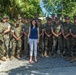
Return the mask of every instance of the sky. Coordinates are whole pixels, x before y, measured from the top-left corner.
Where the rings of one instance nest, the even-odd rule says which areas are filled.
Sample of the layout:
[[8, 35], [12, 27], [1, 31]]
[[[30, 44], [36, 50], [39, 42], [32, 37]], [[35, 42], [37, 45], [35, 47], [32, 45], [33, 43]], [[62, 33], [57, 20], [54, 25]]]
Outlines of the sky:
[[44, 14], [47, 12], [45, 8], [44, 7], [44, 2], [43, 4], [42, 0], [40, 0], [40, 6]]
[[[44, 2], [43, 4], [42, 0], [38, 0], [40, 1], [40, 6], [42, 10], [43, 13], [47, 15], [45, 16], [48, 16], [49, 12], [47, 12], [44, 6]], [[52, 14], [51, 11], [50, 14]]]
[[[42, 10], [43, 13], [47, 15], [45, 16], [49, 16], [53, 13], [48, 11], [47, 11], [44, 6], [44, 4], [42, 0], [39, 0], [40, 4], [40, 6]], [[57, 6], [54, 7], [57, 8]], [[62, 9], [61, 8], [61, 10], [62, 10]]]

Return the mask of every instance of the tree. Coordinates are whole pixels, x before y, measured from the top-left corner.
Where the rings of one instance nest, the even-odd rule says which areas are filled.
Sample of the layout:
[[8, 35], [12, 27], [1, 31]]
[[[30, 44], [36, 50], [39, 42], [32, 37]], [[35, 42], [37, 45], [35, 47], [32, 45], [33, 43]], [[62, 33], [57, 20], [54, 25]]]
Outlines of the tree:
[[63, 0], [63, 15], [68, 15], [72, 18], [75, 13], [76, 15], [76, 0], [68, 0], [70, 1], [66, 0]]
[[40, 14], [41, 9], [39, 3], [39, 1], [37, 0], [0, 0], [0, 12], [3, 14], [7, 14], [12, 18], [18, 15], [18, 14], [25, 15], [26, 15], [26, 17], [32, 18], [35, 13], [38, 15]]

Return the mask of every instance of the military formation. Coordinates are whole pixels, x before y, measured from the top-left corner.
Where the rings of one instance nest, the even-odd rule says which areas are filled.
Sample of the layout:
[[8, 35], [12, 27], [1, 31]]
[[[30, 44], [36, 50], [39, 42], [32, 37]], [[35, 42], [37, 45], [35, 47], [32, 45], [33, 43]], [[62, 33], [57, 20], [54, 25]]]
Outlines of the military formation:
[[[60, 19], [61, 17], [61, 16], [59, 13], [56, 18], [54, 14], [53, 15], [52, 13], [51, 18], [50, 17], [46, 17], [46, 23], [42, 24], [42, 22], [40, 18], [39, 20], [35, 14], [34, 16], [35, 20], [36, 18], [37, 24], [39, 27], [39, 32], [40, 36], [38, 46], [38, 52], [40, 57], [45, 57], [49, 56], [54, 58], [57, 57], [58, 53], [59, 53], [62, 58], [66, 60], [72, 61], [76, 61], [76, 15], [73, 16], [73, 23], [72, 23], [70, 18], [69, 16], [65, 16], [64, 19], [64, 21]], [[17, 59], [21, 60], [22, 55], [24, 55], [25, 58], [29, 57], [29, 50], [28, 35], [30, 24], [30, 22], [31, 20], [27, 18], [23, 18], [20, 16], [18, 16], [18, 18], [13, 20], [13, 23], [9, 22], [9, 17], [7, 16], [3, 16], [2, 21], [1, 23], [0, 21], [0, 60], [5, 61], [9, 58], [11, 60], [13, 60], [13, 58], [17, 58]]]

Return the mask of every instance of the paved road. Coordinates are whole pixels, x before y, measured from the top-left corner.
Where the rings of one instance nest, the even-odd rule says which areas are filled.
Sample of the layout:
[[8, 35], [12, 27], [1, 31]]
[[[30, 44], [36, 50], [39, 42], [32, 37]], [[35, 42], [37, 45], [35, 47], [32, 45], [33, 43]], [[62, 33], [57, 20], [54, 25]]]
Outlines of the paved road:
[[42, 58], [38, 57], [38, 63], [34, 63], [34, 62], [31, 64], [28, 62], [29, 58], [25, 59], [21, 58], [23, 59], [21, 60], [16, 59], [16, 58], [11, 61], [10, 61], [8, 58], [6, 62], [4, 62], [0, 61], [1, 65], [0, 63], [0, 75], [76, 75], [76, 62], [71, 63], [68, 61], [63, 60], [59, 55], [57, 58], [45, 57]]

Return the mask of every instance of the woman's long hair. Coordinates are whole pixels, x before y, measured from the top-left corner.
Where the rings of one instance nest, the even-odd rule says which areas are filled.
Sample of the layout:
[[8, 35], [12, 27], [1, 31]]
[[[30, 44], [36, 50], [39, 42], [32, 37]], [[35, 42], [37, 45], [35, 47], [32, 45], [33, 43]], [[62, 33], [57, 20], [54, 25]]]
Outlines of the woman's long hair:
[[38, 27], [37, 22], [35, 19], [33, 19], [31, 21], [31, 28], [33, 28], [33, 23], [32, 25], [33, 20], [35, 20], [36, 24], [35, 23], [35, 27]]

